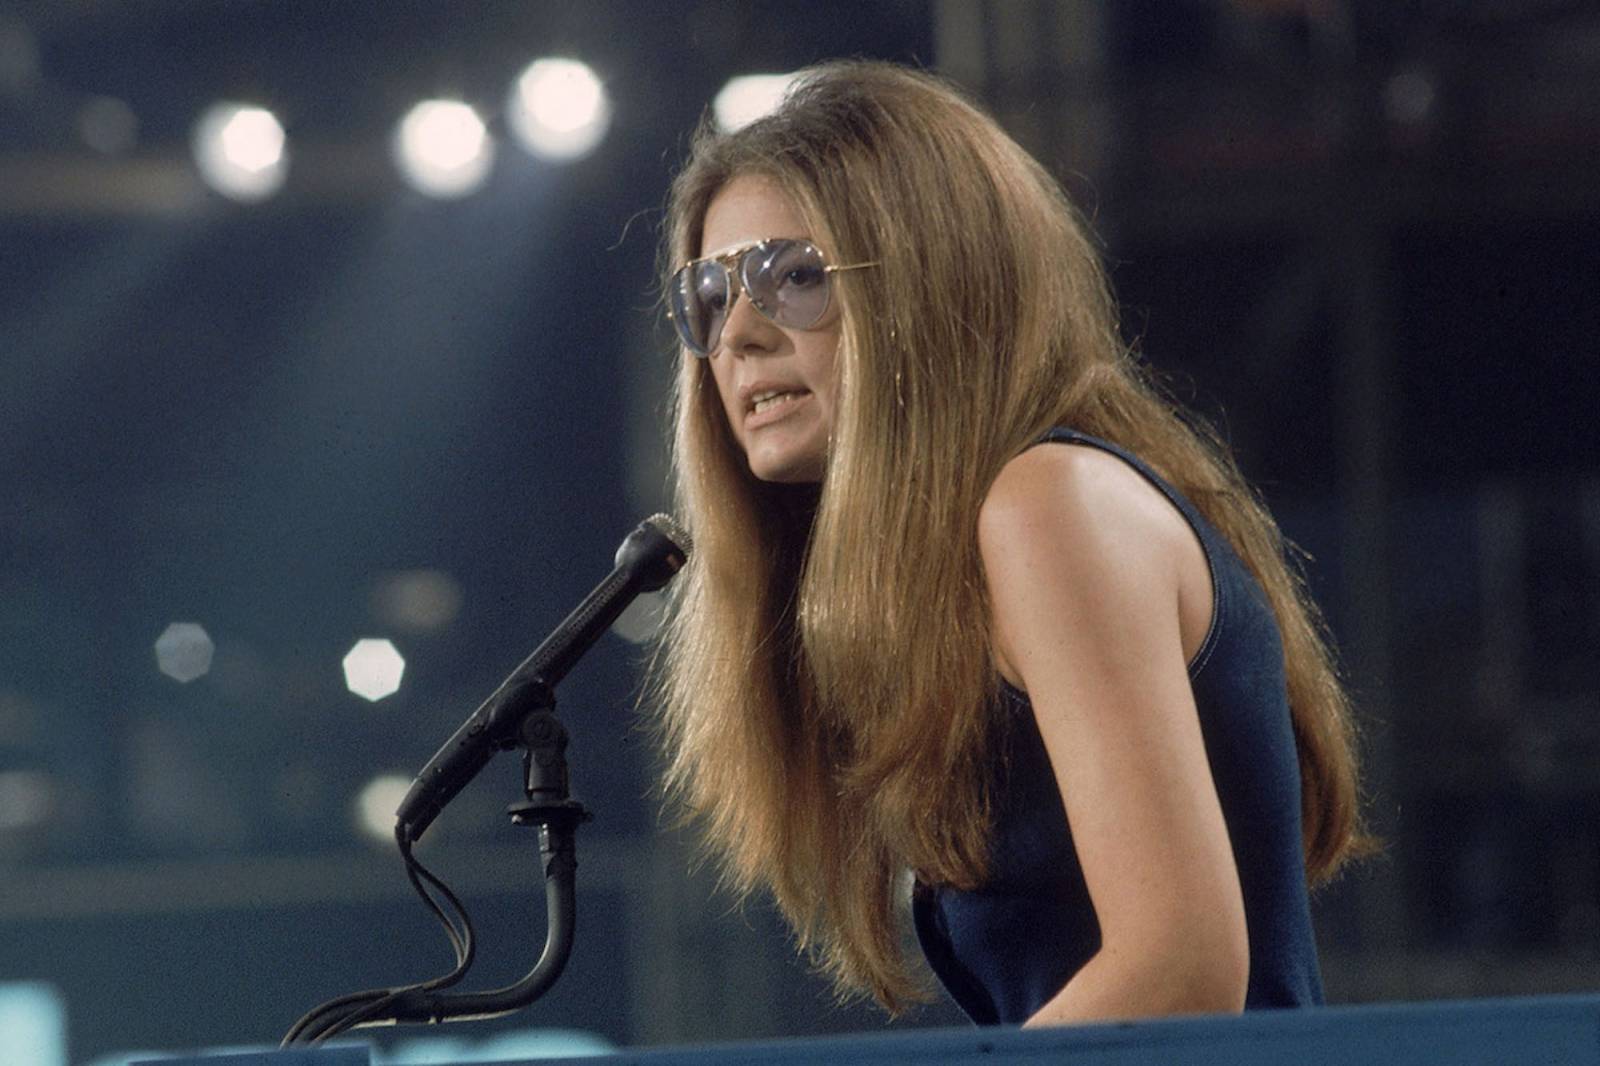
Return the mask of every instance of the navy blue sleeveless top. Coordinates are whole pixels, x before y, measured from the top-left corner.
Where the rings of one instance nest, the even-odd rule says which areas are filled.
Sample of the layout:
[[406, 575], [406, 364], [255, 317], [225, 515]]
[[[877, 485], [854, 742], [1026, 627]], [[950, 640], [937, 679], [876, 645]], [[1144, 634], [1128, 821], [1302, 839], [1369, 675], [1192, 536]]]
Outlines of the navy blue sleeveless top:
[[[1133, 455], [1106, 441], [1058, 428], [1041, 440], [1086, 445], [1109, 451], [1131, 465], [1168, 498], [1196, 532], [1210, 567], [1213, 590], [1212, 625], [1188, 670], [1207, 753], [1240, 878], [1249, 940], [1247, 1009], [1318, 1004], [1323, 996], [1310, 915], [1301, 838], [1300, 777], [1287, 700], [1280, 635], [1261, 588], [1226, 541], [1186, 499]], [[956, 1003], [978, 1024], [1020, 1024], [1056, 994], [1100, 948], [1099, 926], [1076, 853], [1061, 796], [1027, 696], [1002, 681], [999, 731], [993, 768], [996, 803], [988, 881], [973, 892], [918, 883], [913, 891], [913, 917], [918, 938], [933, 971]]]

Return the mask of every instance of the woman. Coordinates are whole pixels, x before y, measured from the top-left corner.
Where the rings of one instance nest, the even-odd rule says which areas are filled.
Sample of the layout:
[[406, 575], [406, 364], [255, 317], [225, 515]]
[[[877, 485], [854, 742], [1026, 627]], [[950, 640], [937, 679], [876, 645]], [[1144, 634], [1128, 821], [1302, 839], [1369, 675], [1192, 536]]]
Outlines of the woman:
[[975, 1021], [1043, 1024], [1320, 1002], [1306, 888], [1366, 844], [1359, 825], [1350, 718], [1313, 608], [1285, 559], [1282, 538], [1223, 450], [1153, 390], [1122, 344], [1097, 255], [1057, 184], [991, 120], [936, 78], [883, 64], [841, 63], [809, 70], [777, 113], [726, 137], [702, 130], [670, 196], [668, 254], [670, 312], [685, 348], [675, 398], [677, 504], [698, 545], [665, 634], [659, 673], [669, 782], [738, 891], [770, 890], [797, 936], [843, 992], [866, 990], [895, 1012], [923, 988], [902, 952], [896, 886], [911, 872], [915, 929], [936, 975]]

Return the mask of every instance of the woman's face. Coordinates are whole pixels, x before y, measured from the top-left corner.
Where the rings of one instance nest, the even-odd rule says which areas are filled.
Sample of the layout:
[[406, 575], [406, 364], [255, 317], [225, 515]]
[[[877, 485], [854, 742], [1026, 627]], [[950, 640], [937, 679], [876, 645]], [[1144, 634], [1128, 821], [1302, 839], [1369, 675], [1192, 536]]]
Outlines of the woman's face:
[[[838, 299], [834, 298], [818, 324], [803, 330], [779, 326], [754, 309], [742, 291], [727, 314], [718, 344], [707, 357], [732, 434], [744, 450], [751, 472], [760, 480], [791, 483], [820, 481], [824, 472], [836, 398], [834, 367], [840, 329]], [[700, 257], [771, 238], [811, 238], [792, 203], [770, 180], [746, 174], [730, 180], [711, 201], [704, 220]]]

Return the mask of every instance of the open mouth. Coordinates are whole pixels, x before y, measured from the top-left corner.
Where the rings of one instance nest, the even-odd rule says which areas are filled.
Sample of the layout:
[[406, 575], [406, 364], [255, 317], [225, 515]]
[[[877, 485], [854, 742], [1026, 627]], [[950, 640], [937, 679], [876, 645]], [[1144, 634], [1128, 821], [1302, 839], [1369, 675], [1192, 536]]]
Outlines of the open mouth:
[[806, 390], [770, 390], [754, 396], [750, 411], [755, 414], [760, 414], [794, 402], [806, 394]]

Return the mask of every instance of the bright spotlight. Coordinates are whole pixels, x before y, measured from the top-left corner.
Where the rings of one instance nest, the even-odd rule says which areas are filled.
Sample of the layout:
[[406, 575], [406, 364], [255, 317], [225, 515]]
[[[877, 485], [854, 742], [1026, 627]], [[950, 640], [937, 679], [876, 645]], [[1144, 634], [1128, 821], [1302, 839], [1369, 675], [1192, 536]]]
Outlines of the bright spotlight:
[[162, 673], [181, 683], [188, 683], [206, 674], [210, 670], [215, 649], [214, 644], [204, 628], [197, 623], [179, 622], [170, 624], [157, 639], [154, 646], [158, 667]]
[[728, 134], [774, 111], [794, 81], [794, 74], [763, 74], [741, 76], [730, 79], [713, 101], [713, 112], [718, 129]]
[[192, 147], [197, 166], [204, 180], [219, 193], [240, 202], [253, 202], [265, 199], [281, 188], [287, 172], [286, 138], [282, 126], [272, 113], [262, 108], [234, 103], [220, 103], [207, 110], [194, 127]]
[[573, 160], [589, 154], [605, 136], [610, 124], [611, 106], [603, 85], [592, 69], [577, 60], [548, 58], [538, 60], [529, 65], [518, 78], [510, 97], [508, 115], [511, 128], [523, 146], [534, 155], [553, 160]]
[[391, 642], [385, 639], [366, 638], [358, 641], [345, 656], [342, 662], [347, 688], [352, 692], [374, 703], [398, 690], [406, 663]]
[[462, 605], [463, 593], [459, 582], [441, 570], [420, 569], [382, 575], [375, 584], [372, 598], [375, 617], [385, 626], [419, 633], [439, 631], [455, 619]]
[[49, 777], [37, 771], [12, 770], [0, 772], [0, 833], [37, 827], [48, 821], [56, 806], [55, 788]]
[[413, 782], [410, 778], [393, 774], [386, 774], [373, 778], [363, 787], [356, 800], [354, 814], [357, 826], [364, 833], [380, 842], [386, 842], [392, 839], [397, 818], [396, 811]]
[[403, 176], [418, 191], [439, 198], [459, 198], [475, 190], [486, 178], [494, 157], [494, 143], [482, 120], [471, 106], [459, 101], [436, 99], [421, 102], [411, 109], [400, 123], [394, 142], [395, 157]]

